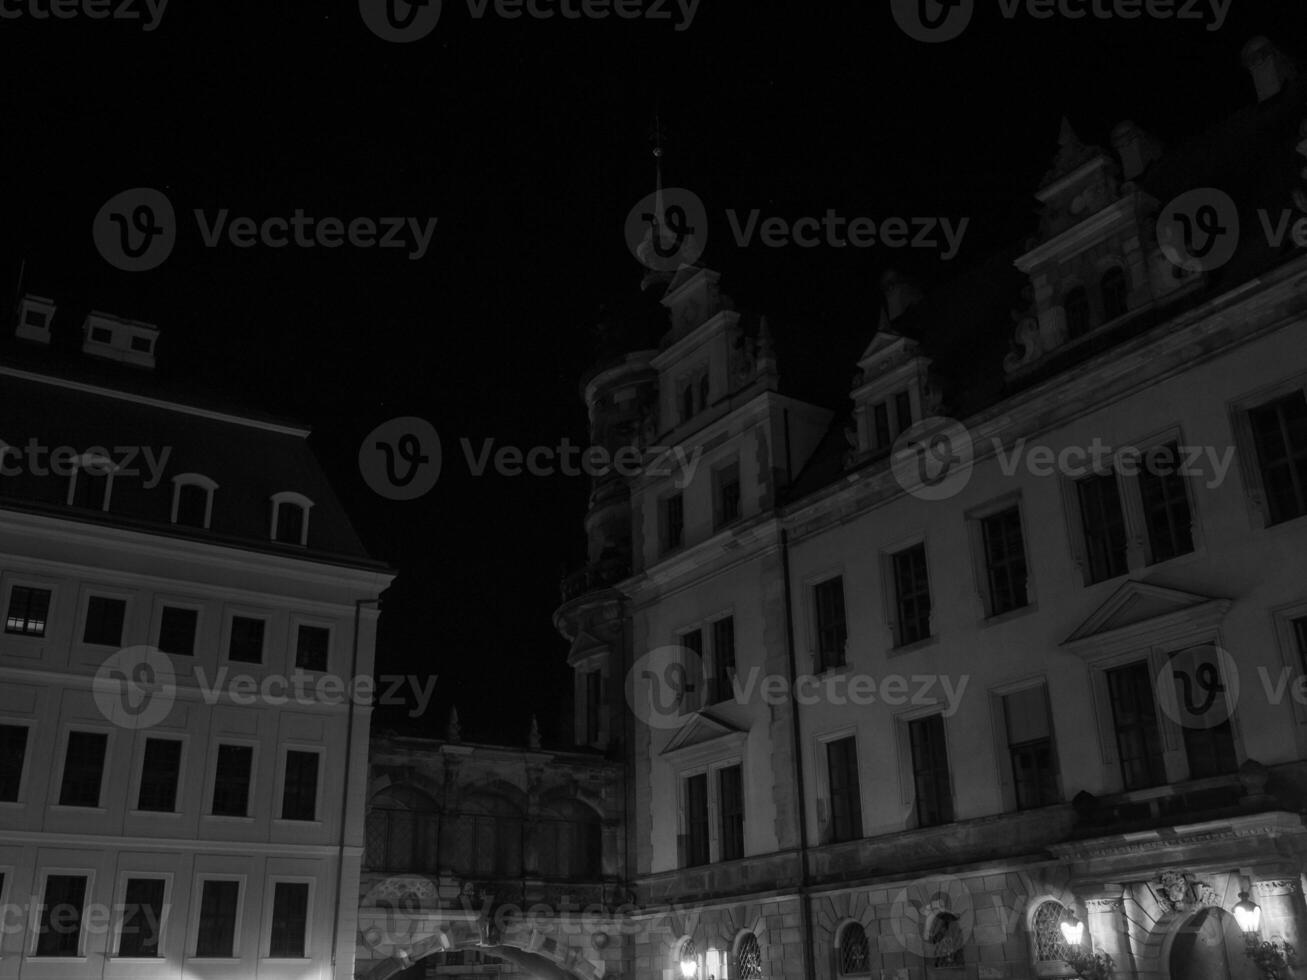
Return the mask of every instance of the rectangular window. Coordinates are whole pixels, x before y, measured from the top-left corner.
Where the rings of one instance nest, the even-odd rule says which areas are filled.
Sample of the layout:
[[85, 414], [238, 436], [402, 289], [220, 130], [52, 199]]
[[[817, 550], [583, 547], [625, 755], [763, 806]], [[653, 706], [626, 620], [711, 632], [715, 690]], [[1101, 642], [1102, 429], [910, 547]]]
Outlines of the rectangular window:
[[319, 758], [317, 753], [290, 750], [286, 754], [285, 779], [283, 797], [282, 820], [312, 821], [316, 819], [316, 810]]
[[736, 765], [718, 770], [721, 835], [721, 860], [735, 860], [744, 857], [744, 838], [743, 834], [744, 806], [742, 786], [742, 766]]
[[1156, 717], [1154, 697], [1147, 662], [1141, 661], [1108, 671], [1107, 678], [1116, 741], [1120, 758], [1125, 789], [1130, 790], [1145, 788], [1162, 784], [1166, 780], [1161, 740]]
[[18, 802], [29, 732], [28, 726], [10, 725], [0, 725], [0, 802]]
[[327, 671], [329, 649], [330, 629], [318, 626], [300, 625], [297, 630], [296, 667], [300, 669], [322, 672]]
[[178, 488], [176, 524], [199, 528], [206, 528], [206, 516], [210, 491], [205, 487], [195, 484], [183, 484]]
[[686, 833], [685, 859], [687, 868], [709, 863], [709, 826], [708, 781], [707, 774], [699, 774], [685, 779]]
[[77, 957], [80, 953], [80, 939], [88, 879], [80, 875], [51, 875], [47, 877], [40, 913], [37, 946], [35, 956], [40, 957]]
[[162, 879], [143, 878], [128, 880], [125, 894], [121, 932], [118, 951], [118, 957], [154, 958], [159, 956], [160, 925], [163, 912], [166, 881]]
[[1300, 656], [1300, 666], [1304, 673], [1307, 674], [1307, 617], [1292, 620], [1295, 643]]
[[98, 807], [100, 802], [101, 784], [106, 753], [108, 736], [103, 733], [73, 731], [69, 732], [59, 802], [61, 806]]
[[916, 815], [919, 827], [929, 827], [951, 822], [953, 814], [943, 715], [933, 715], [909, 722], [909, 735], [916, 799]]
[[240, 882], [225, 880], [205, 880], [202, 886], [196, 952], [196, 957], [221, 958], [230, 958], [234, 956], [235, 937], [240, 887]]
[[229, 745], [219, 745], [217, 758], [212, 810], [214, 815], [247, 817], [253, 755], [253, 748], [249, 746]]
[[277, 525], [276, 542], [300, 545], [303, 539], [305, 512], [303, 506], [290, 502], [282, 501], [277, 504]]
[[904, 391], [895, 394], [896, 436], [900, 435], [913, 424], [910, 392]]
[[872, 406], [872, 422], [874, 437], [874, 449], [887, 449], [891, 443], [890, 426], [888, 412], [888, 404], [883, 401]]
[[265, 620], [237, 615], [232, 617], [228, 660], [251, 663], [262, 663], [262, 657], [265, 625]]
[[681, 704], [681, 711], [690, 711], [699, 706], [703, 695], [698, 693], [698, 685], [703, 677], [703, 630], [697, 629], [680, 634], [679, 643], [694, 655], [687, 658], [685, 679]]
[[838, 576], [814, 586], [814, 601], [817, 632], [817, 669], [819, 673], [831, 668], [844, 665], [847, 640], [847, 633], [842, 576]]
[[741, 493], [738, 464], [731, 464], [716, 473], [716, 496], [715, 529], [721, 528], [737, 520], [741, 515]]
[[173, 739], [148, 738], [145, 747], [137, 809], [142, 811], [171, 813], [175, 811], [176, 801], [179, 782], [182, 745], [181, 741]]
[[[1169, 670], [1178, 709], [1183, 714], [1190, 714], [1192, 721], [1181, 726], [1190, 778], [1195, 779], [1231, 773], [1237, 770], [1238, 762], [1233, 732], [1228, 714], [1229, 703], [1224, 696], [1226, 679], [1221, 677], [1221, 665], [1214, 647], [1203, 645], [1176, 652], [1170, 656]], [[1213, 684], [1222, 686], [1213, 689]]]
[[1302, 391], [1297, 391], [1251, 410], [1248, 414], [1258, 465], [1267, 504], [1269, 524], [1277, 524], [1307, 513], [1307, 398]]
[[586, 728], [586, 744], [593, 744], [599, 741], [600, 735], [600, 713], [602, 697], [602, 673], [600, 669], [589, 671], [585, 676], [586, 710], [585, 718]]
[[855, 737], [850, 736], [827, 743], [826, 747], [830, 798], [830, 841], [837, 842], [854, 840], [863, 837], [860, 790]]
[[1147, 465], [1140, 468], [1139, 484], [1149, 547], [1150, 563], [1158, 563], [1193, 551], [1192, 516], [1184, 478], [1179, 472], [1180, 456], [1178, 447], [1174, 442], [1146, 450]]
[[720, 702], [730, 699], [734, 693], [733, 686], [736, 670], [735, 634], [733, 617], [726, 617], [715, 621], [712, 625], [713, 687], [714, 702]]
[[684, 502], [682, 493], [676, 493], [666, 498], [663, 502], [663, 527], [664, 549], [671, 550], [679, 547], [683, 544], [684, 524]]
[[990, 616], [996, 616], [1027, 605], [1027, 569], [1019, 505], [981, 519], [981, 526], [985, 558]]
[[1076, 482], [1087, 563], [1091, 583], [1097, 583], [1127, 573], [1127, 534], [1116, 475], [1109, 473], [1082, 478]]
[[891, 556], [894, 580], [897, 619], [897, 645], [904, 646], [929, 637], [931, 605], [924, 544], [917, 544]]
[[304, 958], [306, 954], [306, 938], [309, 884], [305, 883], [277, 882], [274, 887], [271, 938], [269, 956], [273, 958]]
[[74, 473], [75, 489], [74, 505], [85, 508], [103, 511], [108, 497], [109, 475], [101, 464], [93, 462], [79, 467]]
[[90, 596], [88, 603], [83, 639], [83, 643], [110, 646], [121, 646], [122, 632], [126, 608], [126, 600], [97, 596]]
[[5, 633], [41, 637], [45, 635], [47, 619], [52, 594], [51, 590], [15, 585], [11, 591], [10, 602], [6, 618]]
[[1045, 687], [1041, 685], [1005, 696], [1003, 702], [1008, 748], [1017, 807], [1022, 810], [1046, 806], [1059, 802], [1057, 763]]
[[158, 647], [164, 653], [186, 656], [193, 655], [198, 622], [198, 611], [193, 609], [165, 606], [161, 612]]

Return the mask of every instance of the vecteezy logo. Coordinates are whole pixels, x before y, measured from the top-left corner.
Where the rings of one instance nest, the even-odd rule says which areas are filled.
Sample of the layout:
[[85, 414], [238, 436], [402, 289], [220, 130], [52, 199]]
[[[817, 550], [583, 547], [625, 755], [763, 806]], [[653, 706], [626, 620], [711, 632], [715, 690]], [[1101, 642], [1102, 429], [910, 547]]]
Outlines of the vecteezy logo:
[[154, 189], [141, 187], [121, 192], [110, 199], [98, 212], [93, 223], [93, 240], [102, 257], [116, 268], [131, 272], [147, 271], [160, 265], [171, 253], [176, 242], [177, 224], [172, 204], [163, 193]]
[[1229, 653], [1215, 645], [1204, 645], [1187, 649], [1171, 655], [1158, 673], [1155, 684], [1161, 709], [1166, 716], [1183, 728], [1204, 730], [1214, 728], [1228, 721], [1236, 708], [1239, 696], [1239, 679], [1237, 663]]
[[974, 0], [891, 0], [891, 12], [898, 25], [910, 37], [920, 42], [933, 43], [949, 41], [959, 36], [968, 27], [974, 12]]
[[909, 427], [896, 442], [891, 457], [891, 467], [897, 481], [906, 492], [921, 499], [940, 500], [950, 498], [963, 490], [970, 479], [974, 456], [974, 447], [968, 431], [960, 422], [946, 417], [929, 417]]
[[93, 697], [101, 713], [116, 726], [133, 730], [147, 729], [162, 722], [170, 712], [176, 696], [175, 675], [170, 658], [152, 646], [139, 645], [123, 649], [107, 658], [97, 671], [93, 683]]
[[971, 894], [962, 880], [949, 874], [916, 880], [901, 890], [896, 896], [890, 911], [892, 932], [904, 951], [920, 957], [935, 960], [946, 958], [960, 950], [972, 934], [976, 919]]
[[412, 500], [423, 496], [433, 488], [441, 472], [442, 460], [441, 442], [435, 428], [426, 420], [416, 417], [399, 417], [380, 425], [365, 437], [359, 451], [359, 467], [364, 480], [380, 496], [393, 500]]
[[1199, 272], [1217, 269], [1229, 262], [1237, 248], [1240, 236], [1240, 216], [1235, 202], [1224, 192], [1214, 188], [1200, 188], [1181, 195], [1169, 203], [1160, 213], [1157, 223], [1157, 241], [1167, 259], [1174, 265], [1189, 272]]
[[398, 875], [389, 877], [375, 885], [369, 895], [383, 912], [380, 918], [371, 917], [368, 924], [360, 928], [360, 942], [375, 953], [390, 956], [428, 941], [440, 934], [438, 918], [431, 913], [438, 907], [437, 886], [433, 880], [417, 875]]
[[646, 267], [655, 271], [673, 271], [684, 264], [693, 264], [703, 252], [706, 245], [708, 230], [707, 214], [701, 198], [685, 188], [669, 188], [654, 192], [641, 199], [629, 212], [624, 225], [624, 235], [629, 251]]
[[637, 659], [628, 672], [625, 681], [625, 695], [630, 708], [637, 718], [652, 728], [667, 730], [679, 728], [683, 714], [688, 710], [691, 699], [701, 687], [703, 675], [701, 658], [694, 650], [678, 645], [669, 645], [656, 648]]
[[419, 40], [431, 33], [440, 18], [442, 4], [440, 0], [359, 0], [359, 9], [364, 22], [372, 32], [385, 41], [397, 43], [407, 43]]

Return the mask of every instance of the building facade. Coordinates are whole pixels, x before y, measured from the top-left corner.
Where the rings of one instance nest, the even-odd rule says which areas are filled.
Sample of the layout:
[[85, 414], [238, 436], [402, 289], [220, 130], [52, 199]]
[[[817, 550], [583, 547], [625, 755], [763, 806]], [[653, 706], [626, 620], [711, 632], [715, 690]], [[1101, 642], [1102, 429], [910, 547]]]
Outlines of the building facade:
[[1112, 976], [1158, 979], [1263, 977], [1234, 914], [1258, 906], [1258, 940], [1303, 945], [1304, 668], [1307, 663], [1307, 300], [1307, 258], [1291, 238], [1272, 234], [1307, 211], [1301, 175], [1307, 90], [1273, 46], [1258, 38], [1244, 52], [1258, 101], [1173, 151], [1130, 122], [1115, 128], [1109, 150], [1086, 144], [1065, 124], [1055, 162], [1036, 190], [1040, 225], [1032, 238], [934, 290], [887, 274], [844, 413], [786, 396], [767, 323], [737, 314], [712, 271], [694, 265], [645, 281], [662, 319], [630, 326], [584, 388], [594, 435], [644, 450], [644, 475], [591, 493], [589, 565], [570, 579], [556, 623], [572, 645], [582, 735], [628, 760], [627, 873], [634, 890], [631, 976], [650, 979], [1073, 977], [1095, 953], [1112, 961]]
[[349, 681], [372, 673], [378, 597], [393, 577], [362, 548], [299, 426], [247, 414], [172, 389], [154, 371], [156, 328], [93, 311], [78, 325], [48, 300], [30, 295], [18, 305], [16, 333], [1, 349], [0, 600], [6, 616], [0, 643], [0, 850], [0, 977], [352, 978], [371, 698]]

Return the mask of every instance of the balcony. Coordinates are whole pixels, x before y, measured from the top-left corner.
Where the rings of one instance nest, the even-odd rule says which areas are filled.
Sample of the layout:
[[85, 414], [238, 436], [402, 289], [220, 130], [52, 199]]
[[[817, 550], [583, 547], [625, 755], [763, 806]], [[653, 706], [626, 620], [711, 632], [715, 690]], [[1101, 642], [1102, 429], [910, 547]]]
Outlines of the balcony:
[[562, 579], [561, 588], [562, 601], [566, 603], [579, 596], [609, 587], [629, 576], [631, 572], [629, 559], [620, 557], [603, 559], [590, 563]]

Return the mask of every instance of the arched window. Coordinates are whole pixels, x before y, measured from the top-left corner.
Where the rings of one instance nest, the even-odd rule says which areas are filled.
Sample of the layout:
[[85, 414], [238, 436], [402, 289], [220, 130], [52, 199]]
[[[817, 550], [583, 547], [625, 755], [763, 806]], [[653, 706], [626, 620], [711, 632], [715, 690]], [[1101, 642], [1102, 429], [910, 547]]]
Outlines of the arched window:
[[272, 495], [272, 520], [270, 534], [271, 539], [277, 542], [302, 546], [307, 546], [309, 512], [314, 502], [301, 494], [285, 491]]
[[1065, 907], [1061, 903], [1054, 900], [1046, 900], [1038, 906], [1031, 921], [1035, 948], [1035, 957], [1038, 962], [1065, 960], [1068, 948], [1060, 926], [1067, 916]]
[[951, 912], [941, 911], [934, 916], [929, 925], [929, 949], [932, 962], [935, 967], [963, 966], [963, 945], [964, 941], [958, 917]]
[[576, 880], [596, 880], [601, 876], [602, 853], [602, 830], [598, 815], [589, 807], [575, 800], [563, 799], [548, 805], [537, 826], [539, 871], [542, 877], [549, 879]]
[[1127, 312], [1127, 299], [1128, 287], [1124, 270], [1119, 267], [1114, 267], [1106, 272], [1102, 278], [1100, 285], [1104, 319], [1109, 321], [1123, 315]]
[[1088, 332], [1090, 324], [1090, 310], [1087, 290], [1082, 287], [1075, 287], [1066, 294], [1063, 302], [1066, 318], [1068, 339], [1076, 339]]
[[394, 786], [379, 793], [370, 804], [366, 825], [366, 865], [370, 870], [387, 871], [436, 871], [436, 851], [438, 820], [434, 801], [421, 791], [405, 786]]
[[442, 864], [461, 875], [490, 878], [516, 878], [522, 875], [522, 846], [523, 822], [520, 810], [503, 797], [482, 793], [466, 798], [456, 813], [447, 813], [444, 817], [441, 836]]
[[868, 940], [864, 927], [858, 923], [852, 922], [845, 925], [838, 935], [836, 942], [838, 972], [840, 976], [856, 976], [870, 973], [870, 957]]
[[763, 980], [762, 954], [756, 935], [750, 931], [741, 936], [737, 944], [735, 976], [740, 980]]
[[75, 459], [69, 486], [67, 504], [107, 512], [110, 508], [113, 476], [118, 467], [106, 455], [86, 453]]
[[200, 473], [186, 473], [173, 476], [174, 490], [171, 514], [171, 522], [175, 524], [205, 529], [210, 527], [212, 512], [213, 491], [217, 488], [216, 482]]

